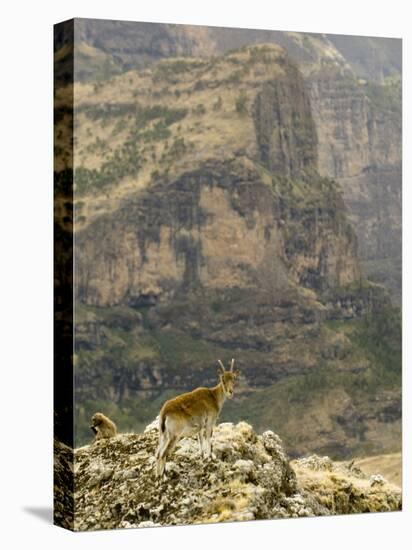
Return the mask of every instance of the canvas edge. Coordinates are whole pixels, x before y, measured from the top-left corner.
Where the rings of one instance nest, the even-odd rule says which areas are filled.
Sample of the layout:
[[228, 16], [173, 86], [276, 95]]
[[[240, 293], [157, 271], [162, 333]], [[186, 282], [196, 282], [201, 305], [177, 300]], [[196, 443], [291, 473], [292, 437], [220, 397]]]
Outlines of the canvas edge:
[[[53, 48], [54, 53], [64, 45], [68, 46], [64, 56], [54, 56], [54, 168], [54, 324], [54, 378], [53, 382], [54, 400], [54, 443], [53, 524], [74, 531], [74, 443], [73, 400], [74, 396], [73, 377], [73, 335], [74, 321], [73, 298], [73, 88], [74, 66], [74, 19], [55, 24], [53, 30], [54, 43]], [[66, 125], [71, 144], [66, 156], [64, 169], [57, 173], [56, 168], [59, 161], [59, 153], [63, 148], [62, 135], [57, 132], [57, 121]], [[62, 105], [57, 105], [56, 96], [64, 87], [67, 92], [67, 101]]]

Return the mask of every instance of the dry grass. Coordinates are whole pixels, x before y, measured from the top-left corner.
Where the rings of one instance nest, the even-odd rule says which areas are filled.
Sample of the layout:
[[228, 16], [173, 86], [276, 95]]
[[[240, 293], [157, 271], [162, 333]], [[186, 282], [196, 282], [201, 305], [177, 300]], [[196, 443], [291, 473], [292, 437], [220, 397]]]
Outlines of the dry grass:
[[[346, 463], [326, 463], [325, 468], [315, 469], [299, 460], [293, 462], [292, 466], [296, 474], [299, 488], [310, 492], [322, 506], [326, 507], [333, 514], [359, 513], [389, 511], [395, 509], [401, 509], [401, 492], [400, 487], [390, 482], [388, 478], [380, 483], [373, 483], [369, 474], [365, 475], [358, 468], [360, 460], [348, 467]], [[384, 475], [380, 469], [372, 468], [371, 473]], [[366, 464], [371, 459], [364, 459]], [[375, 457], [378, 464], [378, 459], [383, 457]]]
[[[239, 149], [251, 154], [256, 146], [251, 112], [254, 99], [259, 88], [257, 83], [281, 76], [284, 72], [283, 64], [278, 62], [283, 53], [277, 46], [267, 45], [240, 50], [214, 60], [189, 59], [169, 59], [142, 71], [129, 71], [106, 81], [93, 84], [76, 82], [74, 86], [76, 117], [74, 160], [75, 167], [97, 169], [117, 151], [121, 151], [136, 123], [134, 116], [126, 114], [110, 118], [92, 120], [80, 111], [84, 105], [100, 107], [106, 104], [138, 104], [142, 109], [159, 105], [169, 108], [187, 110], [187, 115], [181, 120], [168, 126], [170, 137], [147, 143], [143, 141], [137, 144], [140, 158], [145, 159], [136, 177], [127, 176], [114, 182], [109, 190], [94, 189], [92, 193], [82, 197], [82, 228], [100, 215], [116, 208], [120, 201], [139, 190], [147, 187], [153, 182], [153, 174], [166, 172], [169, 180], [184, 172], [198, 166], [200, 160], [219, 157], [231, 158]], [[170, 158], [167, 154], [174, 140], [183, 138], [186, 146], [184, 155]], [[236, 112], [236, 101], [241, 91], [247, 95], [246, 108], [250, 116]], [[177, 71], [172, 70], [174, 65], [179, 63], [188, 67]], [[121, 131], [117, 130], [121, 121]]]
[[355, 461], [355, 465], [360, 468], [363, 472], [369, 476], [376, 474], [380, 474], [391, 483], [399, 487], [402, 485], [402, 456], [400, 452], [389, 454], [381, 455], [362, 458]]

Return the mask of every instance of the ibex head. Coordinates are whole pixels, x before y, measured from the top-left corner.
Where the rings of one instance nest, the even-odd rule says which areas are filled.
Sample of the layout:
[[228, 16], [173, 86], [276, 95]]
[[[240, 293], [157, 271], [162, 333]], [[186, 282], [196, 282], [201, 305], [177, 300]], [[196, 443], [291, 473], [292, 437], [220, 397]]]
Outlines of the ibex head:
[[218, 372], [219, 378], [226, 396], [231, 399], [233, 396], [234, 388], [234, 384], [239, 372], [234, 370], [234, 359], [231, 360], [230, 370], [225, 370], [224, 365], [220, 359], [218, 361], [219, 365]]

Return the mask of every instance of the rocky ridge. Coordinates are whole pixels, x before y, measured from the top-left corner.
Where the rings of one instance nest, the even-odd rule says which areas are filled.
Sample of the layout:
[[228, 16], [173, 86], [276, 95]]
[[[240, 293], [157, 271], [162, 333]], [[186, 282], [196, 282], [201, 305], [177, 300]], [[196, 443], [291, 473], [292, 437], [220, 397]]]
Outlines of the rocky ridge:
[[[401, 509], [401, 491], [379, 476], [366, 477], [357, 467], [334, 463], [327, 457], [314, 456], [296, 461], [291, 466], [279, 437], [270, 430], [258, 436], [246, 422], [220, 424], [216, 428], [213, 440], [215, 458], [211, 460], [199, 460], [197, 441], [190, 439], [182, 440], [167, 464], [166, 479], [156, 480], [154, 473], [154, 456], [158, 434], [156, 420], [141, 434], [123, 434], [109, 440], [102, 440], [92, 445], [76, 449], [74, 454], [75, 504], [74, 530], [87, 530], [193, 524], [324, 515], [397, 510]], [[68, 459], [64, 447], [56, 443], [56, 454], [63, 462]], [[63, 501], [58, 500], [56, 510], [58, 518], [63, 517]], [[57, 474], [56, 485], [67, 482]]]

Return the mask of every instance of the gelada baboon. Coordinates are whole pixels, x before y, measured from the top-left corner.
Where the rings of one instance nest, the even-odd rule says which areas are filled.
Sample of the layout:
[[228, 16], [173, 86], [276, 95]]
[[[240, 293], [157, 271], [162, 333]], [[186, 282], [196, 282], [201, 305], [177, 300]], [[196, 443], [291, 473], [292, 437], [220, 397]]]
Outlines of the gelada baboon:
[[90, 427], [95, 434], [94, 442], [99, 439], [114, 437], [117, 433], [117, 429], [115, 423], [106, 416], [99, 412], [94, 414], [91, 420], [91, 425]]

